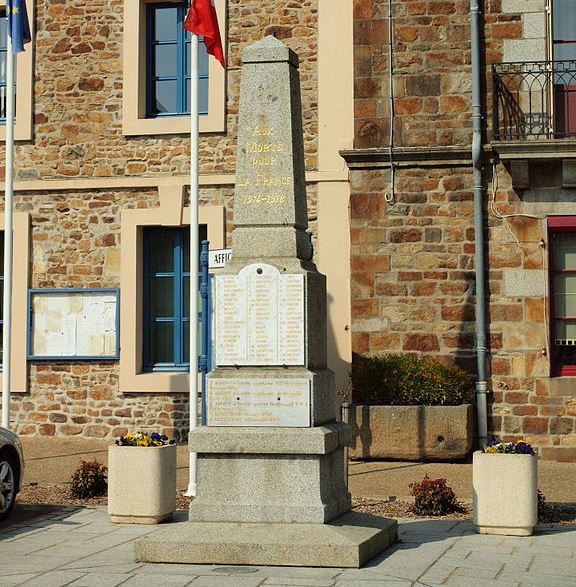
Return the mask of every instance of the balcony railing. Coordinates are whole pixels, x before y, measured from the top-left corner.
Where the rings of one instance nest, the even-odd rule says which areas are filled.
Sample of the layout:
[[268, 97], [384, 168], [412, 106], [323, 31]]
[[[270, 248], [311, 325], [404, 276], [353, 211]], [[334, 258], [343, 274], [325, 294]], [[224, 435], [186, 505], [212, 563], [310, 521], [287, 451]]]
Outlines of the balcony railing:
[[507, 141], [576, 138], [576, 61], [543, 61], [533, 62], [499, 63], [492, 66], [493, 76], [493, 132], [495, 141]]

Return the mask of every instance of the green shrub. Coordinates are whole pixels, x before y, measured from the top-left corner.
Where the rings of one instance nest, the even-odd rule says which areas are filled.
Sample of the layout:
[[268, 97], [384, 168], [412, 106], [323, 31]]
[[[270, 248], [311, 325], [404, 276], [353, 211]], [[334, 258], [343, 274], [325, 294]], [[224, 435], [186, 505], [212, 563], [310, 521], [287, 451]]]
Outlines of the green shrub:
[[86, 499], [103, 496], [107, 494], [107, 467], [97, 461], [89, 462], [82, 460], [80, 465], [73, 474], [71, 481], [70, 493], [72, 497], [80, 499]]
[[473, 402], [474, 393], [471, 375], [455, 365], [443, 363], [436, 359], [419, 357], [413, 354], [391, 354], [382, 356], [362, 357], [353, 365], [351, 377], [353, 389], [352, 398], [354, 404], [381, 405], [459, 405]]
[[465, 510], [457, 501], [454, 491], [448, 486], [444, 478], [432, 480], [426, 475], [424, 479], [419, 483], [410, 484], [411, 494], [415, 497], [415, 502], [411, 509], [416, 515], [435, 516], [441, 516], [456, 512], [461, 512]]
[[544, 517], [547, 511], [546, 497], [539, 488], [537, 491], [537, 503], [538, 519], [540, 522], [544, 521]]

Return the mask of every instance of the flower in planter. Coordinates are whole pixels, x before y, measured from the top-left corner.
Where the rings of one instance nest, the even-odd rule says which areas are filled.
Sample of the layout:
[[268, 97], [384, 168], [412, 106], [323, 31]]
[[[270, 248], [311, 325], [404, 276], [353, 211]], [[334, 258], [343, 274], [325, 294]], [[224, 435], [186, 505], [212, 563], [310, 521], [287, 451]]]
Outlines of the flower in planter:
[[128, 446], [151, 447], [164, 446], [170, 444], [175, 444], [175, 440], [169, 440], [166, 435], [162, 435], [156, 432], [149, 433], [145, 432], [137, 432], [135, 433], [129, 433], [125, 436], [122, 436], [114, 442], [115, 444], [121, 446]]
[[514, 454], [526, 454], [535, 456], [536, 453], [531, 445], [521, 440], [517, 441], [507, 442], [492, 440], [482, 449], [482, 452], [487, 453]]

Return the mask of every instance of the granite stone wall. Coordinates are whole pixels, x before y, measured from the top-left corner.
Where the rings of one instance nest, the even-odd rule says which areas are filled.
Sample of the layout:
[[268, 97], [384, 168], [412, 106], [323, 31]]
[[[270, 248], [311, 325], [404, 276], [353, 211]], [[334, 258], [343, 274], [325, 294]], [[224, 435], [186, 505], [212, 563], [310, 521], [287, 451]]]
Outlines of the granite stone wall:
[[570, 461], [576, 460], [576, 379], [572, 377], [550, 377], [550, 302], [548, 292], [549, 246], [546, 215], [574, 215], [575, 192], [573, 188], [563, 187], [567, 169], [560, 161], [525, 163], [533, 179], [532, 186], [521, 188], [514, 185], [516, 165], [500, 164], [495, 167], [489, 195], [492, 200], [488, 207], [490, 286], [491, 302], [488, 309], [490, 329], [501, 341], [500, 347], [491, 351], [491, 429], [495, 435], [507, 437], [526, 437], [539, 446], [542, 458]]
[[[69, 3], [62, 0], [38, 0], [36, 13], [34, 104], [34, 142], [16, 145], [16, 179], [30, 179], [108, 177], [186, 174], [189, 168], [189, 137], [185, 135], [130, 137], [122, 135], [122, 90], [123, 2], [117, 0]], [[274, 34], [298, 53], [300, 59], [306, 163], [308, 169], [315, 169], [317, 164], [317, 11], [316, 0], [288, 4], [274, 0], [251, 2], [228, 0], [227, 65], [227, 103], [226, 132], [201, 136], [201, 173], [233, 172], [235, 166], [239, 82], [242, 47], [269, 34]]]
[[[470, 25], [469, 0], [394, 0], [392, 4], [393, 32], [394, 141], [396, 147], [421, 147], [467, 145], [471, 137]], [[388, 2], [377, 0], [354, 0], [355, 87], [355, 148], [381, 147], [388, 144], [390, 129], [390, 106]], [[484, 30], [486, 38], [486, 64], [503, 60], [504, 42], [523, 37], [522, 6], [507, 6], [508, 10], [503, 12], [500, 0], [487, 0], [484, 4]], [[491, 81], [486, 75], [487, 88], [486, 99], [489, 105]]]
[[355, 353], [366, 354], [388, 351], [416, 351], [444, 357], [457, 356], [460, 362], [470, 366], [474, 327], [474, 245], [472, 179], [470, 170], [465, 166], [452, 170], [428, 168], [403, 170], [397, 176], [395, 204], [389, 206], [382, 195], [388, 188], [387, 172], [354, 170], [351, 178], [353, 189], [351, 200], [353, 349]]
[[[355, 154], [351, 166], [352, 330], [353, 352], [360, 355], [405, 351], [453, 360], [475, 373], [475, 310], [473, 186], [471, 166], [470, 39], [469, 1], [465, 0], [405, 0], [393, 2], [395, 195], [392, 205], [383, 197], [391, 194], [388, 148], [390, 115], [389, 99], [387, 2], [355, 0]], [[500, 161], [494, 151], [487, 147], [484, 159], [485, 219], [488, 284], [489, 435], [506, 439], [524, 438], [539, 447], [542, 458], [576, 461], [576, 378], [550, 376], [547, 215], [574, 214], [573, 164], [559, 154], [543, 162], [522, 160]], [[491, 140], [492, 83], [490, 65], [501, 61], [545, 59], [545, 1], [487, 0], [483, 5], [485, 143]]]

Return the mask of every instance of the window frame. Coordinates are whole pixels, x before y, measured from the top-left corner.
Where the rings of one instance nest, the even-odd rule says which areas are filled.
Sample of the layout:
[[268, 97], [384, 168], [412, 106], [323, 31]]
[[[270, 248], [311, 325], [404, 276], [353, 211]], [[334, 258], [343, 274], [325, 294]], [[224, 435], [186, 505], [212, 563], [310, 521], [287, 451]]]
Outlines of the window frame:
[[[189, 59], [191, 36], [182, 26], [186, 15], [186, 6], [184, 2], [176, 3], [166, 1], [162, 2], [146, 2], [146, 25], [147, 29], [146, 40], [146, 118], [190, 116], [187, 97], [190, 78], [190, 74], [186, 67]], [[174, 77], [177, 85], [177, 108], [175, 112], [153, 113], [154, 88], [154, 82], [165, 81], [157, 78], [163, 77], [155, 74], [154, 67], [155, 63], [154, 52], [156, 46], [176, 45], [176, 75], [166, 77], [170, 78]], [[178, 21], [176, 39], [158, 41], [153, 35], [155, 34], [153, 9], [174, 7], [175, 3], [178, 14]], [[209, 64], [203, 38], [199, 38], [200, 66]], [[200, 69], [199, 74], [199, 80], [209, 80], [209, 73], [207, 69]], [[199, 115], [208, 115], [208, 110], [200, 110]], [[198, 103], [203, 103], [201, 95]], [[204, 101], [208, 102], [207, 94]], [[200, 85], [199, 92], [203, 91]]]
[[[143, 264], [143, 228], [150, 226], [189, 226], [190, 218], [190, 208], [184, 206], [184, 196], [187, 186], [179, 184], [162, 183], [158, 186], [159, 206], [154, 208], [140, 209], [124, 209], [121, 213], [120, 289], [124, 300], [131, 300], [131, 304], [123, 303], [120, 308], [120, 349], [119, 386], [122, 393], [190, 393], [190, 379], [188, 370], [161, 372], [147, 372], [143, 370], [142, 362], [143, 354], [143, 290], [142, 286]], [[198, 222], [207, 226], [207, 237], [210, 242], [210, 247], [216, 249], [225, 248], [226, 240], [226, 211], [223, 205], [206, 205], [200, 206]], [[197, 373], [199, 390], [201, 386], [201, 374]]]
[[[190, 117], [186, 115], [147, 117], [146, 57], [147, 53], [146, 35], [147, 31], [147, 3], [166, 3], [171, 0], [124, 0], [123, 87], [123, 134], [127, 136], [168, 134], [190, 134]], [[225, 93], [226, 75], [225, 70], [217, 60], [211, 57], [208, 61], [208, 113], [199, 116], [199, 128], [201, 133], [225, 131], [226, 91]], [[214, 0], [224, 47], [226, 40], [226, 0]]]
[[[26, 6], [28, 15], [31, 38], [31, 42], [26, 44], [23, 52], [18, 53], [16, 58], [17, 64], [16, 86], [17, 106], [15, 115], [14, 134], [14, 139], [17, 141], [31, 140], [33, 136], [33, 118], [32, 114], [33, 104], [33, 67], [35, 40], [35, 8], [36, 0], [26, 0]], [[6, 141], [6, 131], [5, 120], [0, 121], [0, 141]], [[0, 6], [5, 15], [6, 2], [2, 0]]]
[[[576, 236], [576, 216], [550, 216], [547, 221], [548, 235], [548, 280], [549, 302], [550, 332], [549, 331], [550, 366], [551, 376], [576, 376], [576, 363], [573, 365], [563, 365], [559, 364], [555, 347], [556, 316], [555, 311], [555, 280], [554, 278], [556, 274], [554, 262], [554, 234], [563, 233], [574, 233]], [[576, 322], [576, 315], [573, 320]]]
[[[13, 217], [12, 303], [11, 358], [11, 374], [10, 381], [11, 391], [15, 393], [27, 392], [27, 295], [29, 279], [30, 255], [30, 215], [25, 212], [14, 212]], [[0, 216], [0, 231], [5, 233], [5, 216], [2, 212]], [[2, 384], [2, 372], [0, 367], [0, 387]]]
[[[556, 73], [552, 75], [550, 88], [551, 114], [551, 124], [553, 125], [555, 138], [572, 138], [576, 137], [576, 86], [574, 75], [571, 71], [570, 73]], [[547, 31], [549, 56], [552, 63], [564, 61], [566, 58], [559, 58], [556, 53], [557, 47], [576, 46], [576, 29], [570, 39], [559, 38], [554, 26], [555, 14], [558, 9], [556, 5], [556, 0], [549, 0]]]
[[[190, 231], [189, 226], [170, 227], [164, 226], [148, 226], [143, 228], [143, 328], [142, 369], [146, 372], [173, 371], [185, 371], [189, 369], [189, 361], [184, 358], [185, 335], [185, 323], [190, 324], [191, 317], [185, 313], [184, 282], [186, 278], [190, 279], [190, 271], [185, 269], [184, 261], [189, 245], [188, 235]], [[150, 330], [151, 324], [158, 321], [163, 322], [171, 321], [174, 325], [173, 334], [173, 361], [167, 362], [153, 362], [149, 355]], [[152, 272], [150, 268], [150, 236], [154, 233], [174, 233], [173, 243], [172, 270]], [[172, 316], [151, 316], [150, 285], [153, 277], [172, 277], [173, 281], [171, 290], [173, 303]], [[203, 319], [201, 306], [199, 303], [197, 321]], [[201, 233], [207, 234], [207, 226], [200, 224]], [[199, 240], [204, 240], [202, 234]], [[199, 272], [199, 285], [201, 277]]]

